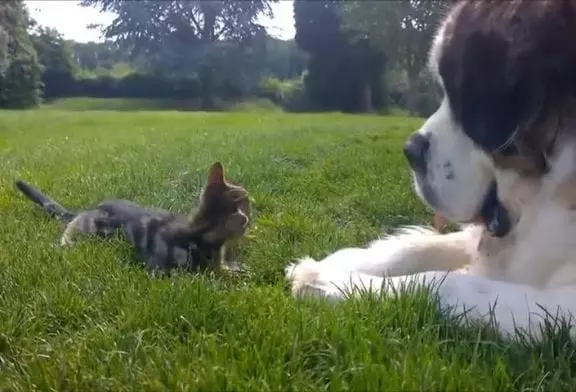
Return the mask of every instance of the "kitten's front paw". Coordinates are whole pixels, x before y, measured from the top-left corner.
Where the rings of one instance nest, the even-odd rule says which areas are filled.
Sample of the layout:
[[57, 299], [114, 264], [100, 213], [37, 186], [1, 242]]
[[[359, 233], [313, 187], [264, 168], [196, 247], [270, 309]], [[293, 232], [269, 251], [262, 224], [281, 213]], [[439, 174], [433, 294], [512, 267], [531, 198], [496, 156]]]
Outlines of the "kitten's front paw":
[[73, 246], [75, 243], [75, 241], [71, 238], [68, 236], [64, 236], [62, 237], [61, 237], [59, 245], [62, 247]]
[[245, 267], [241, 264], [235, 261], [223, 261], [220, 268], [225, 271], [232, 273], [241, 273], [246, 272], [246, 271]]
[[61, 240], [60, 242], [56, 242], [51, 245], [55, 248], [61, 248], [72, 247], [74, 244], [74, 242], [69, 240]]
[[168, 269], [161, 268], [153, 266], [153, 267], [148, 266], [147, 268], [149, 275], [153, 278], [166, 278], [171, 276], [171, 271]]

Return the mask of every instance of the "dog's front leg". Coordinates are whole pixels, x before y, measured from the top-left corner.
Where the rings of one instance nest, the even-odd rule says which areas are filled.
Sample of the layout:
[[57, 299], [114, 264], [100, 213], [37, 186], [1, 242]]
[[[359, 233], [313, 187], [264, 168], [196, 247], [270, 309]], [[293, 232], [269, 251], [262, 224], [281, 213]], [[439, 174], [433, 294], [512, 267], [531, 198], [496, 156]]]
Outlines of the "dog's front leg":
[[342, 289], [350, 288], [356, 285], [367, 287], [381, 285], [384, 277], [409, 275], [427, 271], [450, 271], [464, 267], [471, 262], [471, 253], [476, 245], [473, 227], [458, 232], [447, 234], [440, 234], [432, 230], [415, 227], [403, 229], [396, 234], [374, 242], [367, 248], [349, 248], [340, 250], [317, 262], [310, 258], [304, 258], [286, 268], [286, 277], [292, 284], [292, 294], [298, 296], [306, 293], [343, 299]]
[[[530, 286], [492, 280], [488, 278], [450, 271], [462, 267], [470, 262], [469, 250], [474, 237], [473, 231], [465, 231], [444, 235], [431, 232], [418, 234], [403, 234], [380, 241], [365, 249], [357, 248], [339, 250], [318, 262], [308, 257], [286, 267], [286, 277], [291, 282], [293, 295], [297, 297], [311, 295], [338, 301], [366, 290], [386, 295], [400, 293], [408, 285], [431, 284], [439, 302], [440, 310], [451, 310], [457, 314], [466, 313], [464, 320], [487, 322], [491, 318], [503, 335], [510, 337], [516, 335], [517, 328], [528, 332], [537, 339], [542, 337], [543, 320], [551, 321], [550, 315], [575, 324], [576, 306], [573, 300], [576, 296], [576, 288], [572, 286], [539, 290]], [[571, 327], [570, 334], [576, 338], [576, 329]]]

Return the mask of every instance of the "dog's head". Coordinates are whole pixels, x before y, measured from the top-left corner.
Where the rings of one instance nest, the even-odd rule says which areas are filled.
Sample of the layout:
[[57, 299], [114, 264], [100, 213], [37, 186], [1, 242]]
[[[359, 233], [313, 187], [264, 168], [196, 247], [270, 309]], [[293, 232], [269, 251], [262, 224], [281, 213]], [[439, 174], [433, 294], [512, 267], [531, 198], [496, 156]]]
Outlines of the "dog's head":
[[509, 229], [506, 212], [498, 198], [499, 172], [508, 171], [523, 177], [542, 178], [550, 169], [550, 159], [558, 145], [568, 138], [576, 139], [576, 0], [527, 0], [487, 1], [470, 0], [456, 3], [443, 22], [433, 42], [429, 58], [429, 67], [445, 94], [438, 109], [406, 143], [405, 153], [413, 172], [418, 194], [439, 213], [454, 221], [463, 222], [482, 220], [495, 235], [505, 235]]

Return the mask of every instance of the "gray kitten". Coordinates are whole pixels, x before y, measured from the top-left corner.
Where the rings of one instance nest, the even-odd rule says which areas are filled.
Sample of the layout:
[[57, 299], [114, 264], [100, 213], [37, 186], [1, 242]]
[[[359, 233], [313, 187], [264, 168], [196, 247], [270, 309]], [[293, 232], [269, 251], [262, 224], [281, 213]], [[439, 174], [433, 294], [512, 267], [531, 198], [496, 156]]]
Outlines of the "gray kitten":
[[198, 209], [188, 217], [177, 215], [164, 210], [145, 208], [127, 200], [107, 200], [99, 204], [96, 208], [75, 213], [68, 210], [32, 186], [20, 180], [16, 180], [16, 187], [28, 198], [40, 206], [49, 215], [65, 223], [66, 227], [60, 241], [62, 246], [72, 245], [77, 234], [110, 237], [118, 232], [122, 233], [146, 263], [149, 270], [158, 270], [167, 271], [173, 268], [184, 268], [190, 270], [206, 269], [215, 270], [221, 267], [226, 242], [243, 236], [248, 228], [251, 207], [248, 193], [243, 187], [231, 184], [225, 180], [223, 166], [217, 161], [210, 167], [207, 182], [200, 195], [200, 203]]

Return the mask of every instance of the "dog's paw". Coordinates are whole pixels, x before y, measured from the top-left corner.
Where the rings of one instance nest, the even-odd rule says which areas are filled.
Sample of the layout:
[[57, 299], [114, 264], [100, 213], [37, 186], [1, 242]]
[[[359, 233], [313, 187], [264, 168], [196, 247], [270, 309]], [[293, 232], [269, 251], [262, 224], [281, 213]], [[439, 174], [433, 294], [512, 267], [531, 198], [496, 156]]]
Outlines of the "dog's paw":
[[293, 297], [315, 296], [319, 297], [334, 296], [337, 288], [338, 278], [335, 283], [330, 273], [324, 269], [326, 266], [323, 262], [318, 262], [311, 258], [306, 257], [289, 264], [285, 268], [285, 278], [291, 283], [291, 290]]

